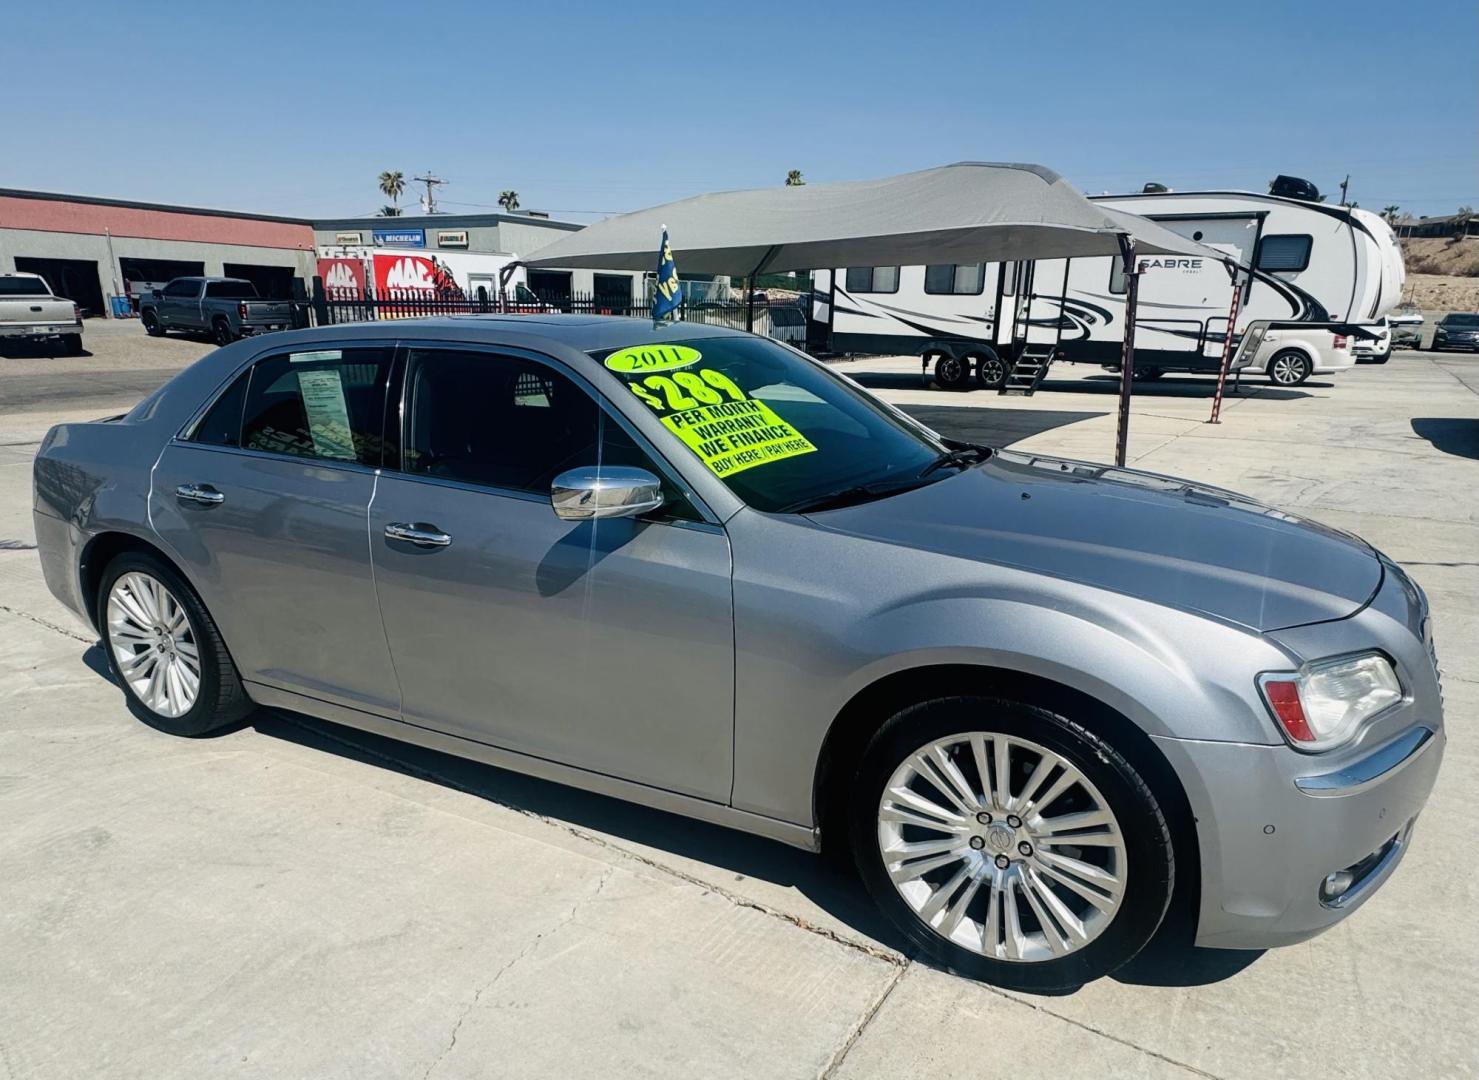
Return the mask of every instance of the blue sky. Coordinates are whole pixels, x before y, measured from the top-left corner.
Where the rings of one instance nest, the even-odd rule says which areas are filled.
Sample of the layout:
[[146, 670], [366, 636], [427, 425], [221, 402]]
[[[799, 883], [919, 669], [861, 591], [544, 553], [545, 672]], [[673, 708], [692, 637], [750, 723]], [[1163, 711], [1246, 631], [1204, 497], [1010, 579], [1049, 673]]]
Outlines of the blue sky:
[[1178, 187], [1264, 187], [1280, 171], [1308, 178], [1332, 196], [1348, 171], [1354, 201], [1432, 215], [1479, 203], [1479, 7], [1471, 0], [1413, 0], [1407, 3], [998, 3], [685, 3], [637, 4], [313, 2], [229, 5], [202, 0], [192, 5], [89, 3], [8, 5], [0, 51], [9, 100], [0, 152], [0, 185], [320, 217], [373, 213], [382, 203], [374, 178], [385, 168], [447, 176], [443, 209], [470, 212], [514, 187], [524, 206], [582, 220], [713, 190], [778, 184], [792, 167], [813, 181], [874, 177], [963, 159], [1029, 161], [1050, 165], [1086, 192], [1134, 190], [1151, 178]]

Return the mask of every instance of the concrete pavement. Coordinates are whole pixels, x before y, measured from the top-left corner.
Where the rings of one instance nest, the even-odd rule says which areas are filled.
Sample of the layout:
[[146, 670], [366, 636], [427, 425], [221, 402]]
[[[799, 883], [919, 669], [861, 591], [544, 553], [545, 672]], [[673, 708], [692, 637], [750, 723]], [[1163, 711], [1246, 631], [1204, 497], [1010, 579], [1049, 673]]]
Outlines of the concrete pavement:
[[[1206, 426], [1206, 381], [1170, 377], [1137, 391], [1130, 455], [1137, 466], [1222, 484], [1366, 536], [1410, 568], [1432, 597], [1448, 700], [1450, 754], [1409, 856], [1392, 881], [1355, 916], [1315, 942], [1269, 953], [1157, 953], [1073, 994], [1046, 998], [1002, 993], [911, 962], [850, 878], [802, 852], [287, 714], [269, 714], [218, 739], [171, 740], [134, 721], [106, 677], [92, 634], [63, 612], [41, 585], [29, 518], [29, 456], [48, 423], [126, 408], [148, 380], [207, 350], [197, 342], [149, 342], [119, 360], [99, 333], [98, 369], [127, 387], [68, 401], [4, 395], [8, 360], [0, 361], [0, 727], [0, 1077], [128, 1077], [815, 1076], [1281, 1076], [1476, 1075], [1479, 1067], [1470, 1014], [1479, 991], [1478, 877], [1468, 856], [1479, 746], [1468, 725], [1479, 693], [1479, 358], [1405, 354], [1288, 392], [1264, 386], [1228, 402], [1220, 427]], [[944, 430], [1023, 437], [1022, 448], [1106, 461], [1113, 451], [1113, 384], [1094, 371], [1064, 368], [1031, 400], [921, 389], [912, 359], [846, 363], [852, 375]]]

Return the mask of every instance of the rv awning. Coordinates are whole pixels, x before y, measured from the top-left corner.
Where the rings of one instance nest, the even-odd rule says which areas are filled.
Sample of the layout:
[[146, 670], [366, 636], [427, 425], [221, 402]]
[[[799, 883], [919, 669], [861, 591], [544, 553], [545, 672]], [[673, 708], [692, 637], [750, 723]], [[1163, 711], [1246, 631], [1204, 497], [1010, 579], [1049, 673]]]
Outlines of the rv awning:
[[1137, 216], [1096, 206], [1050, 169], [1035, 165], [967, 162], [876, 180], [712, 193], [608, 219], [557, 240], [522, 260], [530, 268], [653, 269], [662, 226], [667, 226], [681, 272], [732, 275], [864, 265], [906, 265], [1030, 260], [1118, 254], [1120, 234], [1135, 236], [1139, 255], [1188, 254], [1222, 258], [1218, 253]]

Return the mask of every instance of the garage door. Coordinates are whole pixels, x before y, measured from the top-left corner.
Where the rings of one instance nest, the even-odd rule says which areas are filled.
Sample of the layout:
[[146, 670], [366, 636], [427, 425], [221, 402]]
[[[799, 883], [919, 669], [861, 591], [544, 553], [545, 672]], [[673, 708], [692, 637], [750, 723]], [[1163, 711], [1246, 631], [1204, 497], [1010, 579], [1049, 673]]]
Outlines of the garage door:
[[15, 262], [17, 272], [39, 274], [48, 282], [54, 294], [73, 301], [82, 309], [84, 316], [96, 317], [105, 314], [104, 302], [97, 261], [48, 258], [16, 257]]

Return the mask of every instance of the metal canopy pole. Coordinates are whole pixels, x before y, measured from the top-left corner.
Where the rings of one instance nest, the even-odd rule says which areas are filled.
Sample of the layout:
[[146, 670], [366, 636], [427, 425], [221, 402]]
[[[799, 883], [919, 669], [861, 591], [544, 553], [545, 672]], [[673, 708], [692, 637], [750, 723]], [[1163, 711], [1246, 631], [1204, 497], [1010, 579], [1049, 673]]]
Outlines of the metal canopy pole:
[[1138, 295], [1139, 268], [1135, 264], [1135, 240], [1127, 234], [1120, 234], [1118, 238], [1126, 281], [1125, 322], [1121, 362], [1121, 370], [1115, 464], [1122, 467], [1126, 460], [1134, 361], [1134, 341]]
[[1220, 424], [1220, 410], [1223, 398], [1226, 379], [1232, 356], [1232, 345], [1240, 301], [1241, 288], [1238, 278], [1237, 266], [1227, 262], [1225, 266], [1230, 276], [1232, 287], [1232, 295], [1218, 379], [1211, 412], [1208, 423], [1213, 424]]
[[769, 264], [774, 258], [780, 249], [780, 245], [774, 245], [767, 249], [765, 254], [746, 278], [747, 293], [746, 316], [746, 332], [753, 332], [754, 310], [754, 285], [755, 279]]

